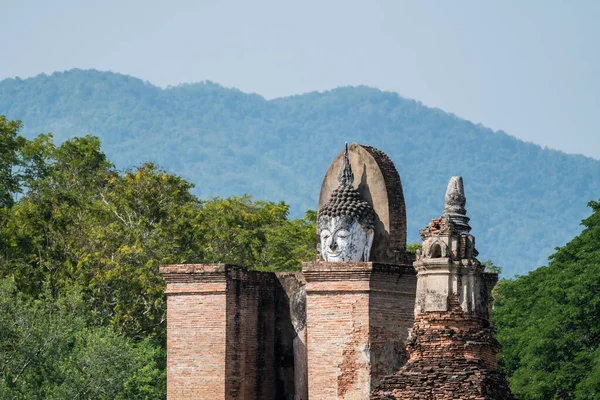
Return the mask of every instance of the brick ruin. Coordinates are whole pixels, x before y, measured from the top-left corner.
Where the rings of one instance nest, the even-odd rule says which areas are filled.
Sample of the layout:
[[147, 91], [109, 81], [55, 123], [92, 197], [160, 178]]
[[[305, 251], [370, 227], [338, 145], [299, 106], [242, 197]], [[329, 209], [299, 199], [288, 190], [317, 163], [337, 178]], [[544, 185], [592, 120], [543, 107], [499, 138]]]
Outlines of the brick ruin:
[[497, 366], [496, 355], [499, 348], [491, 323], [491, 291], [498, 278], [497, 274], [484, 272], [484, 268], [476, 258], [475, 239], [470, 233], [469, 219], [466, 215], [463, 183], [461, 177], [452, 177], [448, 185], [443, 216], [434, 220], [420, 232], [423, 244], [414, 266], [417, 272], [417, 285], [414, 322], [407, 341], [408, 362], [396, 372], [384, 378], [370, 398], [379, 400], [442, 399], [513, 400], [505, 378], [496, 371]]
[[413, 268], [407, 265], [399, 265], [370, 262], [350, 263], [317, 262], [304, 264], [303, 273], [306, 279], [307, 309], [308, 399], [368, 399], [371, 391], [376, 388], [381, 379], [394, 372], [407, 361], [408, 355], [405, 350], [405, 342], [408, 330], [412, 324], [416, 278]]
[[174, 399], [293, 399], [307, 398], [301, 388], [306, 386], [305, 283], [300, 273], [267, 273], [251, 271], [244, 267], [226, 264], [198, 265], [186, 264], [161, 267], [161, 273], [167, 283], [167, 398]]
[[[368, 262], [326, 262], [321, 260], [305, 263], [299, 273], [275, 273], [250, 271], [245, 267], [225, 264], [203, 265], [168, 265], [160, 268], [167, 285], [167, 399], [281, 399], [285, 400], [382, 399], [512, 399], [506, 381], [496, 370], [496, 355], [498, 347], [490, 321], [492, 287], [497, 282], [497, 274], [485, 273], [476, 258], [477, 253], [466, 215], [462, 179], [453, 176], [448, 187], [444, 216], [432, 221], [421, 233], [424, 248], [415, 256], [406, 253], [406, 215], [400, 177], [389, 157], [374, 148], [351, 144], [347, 156], [357, 177], [353, 185], [377, 213], [373, 246]], [[326, 202], [335, 187], [335, 177], [344, 161], [342, 152], [333, 162], [323, 180], [319, 208]]]

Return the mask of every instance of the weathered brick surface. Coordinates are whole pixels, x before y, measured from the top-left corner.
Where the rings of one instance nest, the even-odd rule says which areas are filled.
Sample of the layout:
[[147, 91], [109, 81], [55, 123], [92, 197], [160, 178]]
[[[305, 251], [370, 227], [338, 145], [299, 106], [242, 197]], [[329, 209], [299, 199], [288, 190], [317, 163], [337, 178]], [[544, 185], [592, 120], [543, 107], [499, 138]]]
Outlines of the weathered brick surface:
[[[491, 290], [497, 279], [497, 274], [485, 273], [476, 258], [475, 238], [470, 234], [462, 178], [453, 176], [448, 185], [443, 217], [432, 221], [421, 233], [424, 248], [414, 256], [406, 253], [406, 214], [400, 175], [389, 157], [375, 148], [353, 144], [349, 146], [349, 158], [357, 178], [353, 184], [363, 199], [371, 204], [376, 214], [371, 262], [330, 263], [317, 261], [303, 264], [303, 273], [261, 273], [230, 265], [177, 265], [161, 267], [161, 271], [167, 283], [168, 327], [167, 393], [169, 399], [276, 399], [281, 400], [390, 399], [470, 399], [513, 400], [506, 381], [496, 370], [496, 354], [498, 349], [489, 320], [491, 312]], [[345, 158], [342, 152], [330, 166], [321, 186], [319, 211], [339, 185], [338, 174]]]
[[[336, 263], [317, 262], [303, 264], [303, 274], [279, 274], [249, 272], [245, 268], [226, 265], [191, 265], [162, 267], [161, 272], [167, 281], [168, 327], [168, 399], [269, 399], [300, 400], [337, 399], [368, 399], [371, 395], [375, 399], [416, 399], [512, 399], [505, 380], [495, 371], [497, 349], [492, 330], [484, 315], [462, 311], [457, 297], [450, 300], [451, 311], [419, 313], [413, 323], [416, 280], [415, 270], [409, 266], [375, 263]], [[412, 339], [406, 339], [412, 325]]]
[[379, 150], [370, 146], [360, 145], [372, 155], [380, 169], [384, 179], [389, 204], [390, 220], [388, 248], [387, 252], [388, 259], [380, 261], [393, 262], [403, 264], [407, 262], [406, 247], [407, 226], [404, 196], [400, 176], [392, 160], [386, 154]]
[[416, 278], [413, 267], [399, 267], [382, 264], [374, 264], [370, 282], [369, 316], [371, 359], [371, 387], [376, 387], [382, 378], [397, 371], [408, 359], [408, 354], [406, 350], [406, 341], [408, 332], [413, 323], [416, 282]]
[[306, 283], [302, 273], [275, 273], [278, 281], [275, 290], [275, 308], [276, 312], [275, 325], [275, 352], [277, 380], [276, 395], [277, 400], [308, 400], [308, 381], [306, 337], [306, 292], [305, 287]]
[[226, 310], [226, 283], [224, 266], [215, 265], [211, 266], [168, 266], [160, 269], [167, 282], [167, 395], [169, 399], [225, 399]]
[[384, 376], [392, 372], [406, 361], [406, 354], [403, 350], [408, 329], [412, 325], [416, 280], [415, 273], [412, 267], [377, 263], [336, 263], [316, 262], [303, 264], [303, 274], [307, 281], [308, 389], [310, 399], [367, 399], [376, 382]]
[[385, 378], [370, 398], [380, 400], [403, 399], [444, 399], [513, 400], [506, 381], [496, 370], [496, 354], [499, 346], [493, 336], [493, 330], [486, 318], [474, 313], [464, 313], [456, 300], [452, 311], [420, 313], [416, 316], [408, 346], [410, 357], [409, 362], [396, 373]]
[[244, 268], [226, 268], [227, 286], [226, 315], [226, 330], [227, 328], [225, 373], [226, 379], [225, 394], [227, 399], [247, 399], [274, 398], [275, 394], [274, 335], [275, 326], [273, 290], [275, 281], [273, 274], [248, 271]]
[[161, 273], [167, 282], [167, 395], [169, 399], [264, 399], [276, 398], [276, 369], [274, 352], [275, 331], [274, 298], [275, 276], [270, 273], [249, 272], [246, 268], [220, 264], [216, 265], [177, 265], [161, 267]]

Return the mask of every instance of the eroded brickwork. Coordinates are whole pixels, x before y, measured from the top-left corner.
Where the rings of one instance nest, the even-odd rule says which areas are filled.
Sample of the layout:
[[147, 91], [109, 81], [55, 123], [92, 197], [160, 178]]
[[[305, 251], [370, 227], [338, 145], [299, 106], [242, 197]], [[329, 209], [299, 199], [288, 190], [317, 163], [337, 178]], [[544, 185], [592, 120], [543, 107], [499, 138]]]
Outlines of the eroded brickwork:
[[407, 263], [406, 246], [407, 226], [405, 204], [400, 176], [392, 160], [386, 154], [379, 150], [370, 146], [360, 145], [372, 155], [380, 169], [384, 179], [386, 191], [388, 197], [390, 217], [389, 239], [387, 253], [389, 258], [384, 261], [400, 264]]
[[499, 346], [493, 336], [493, 329], [485, 319], [474, 313], [464, 313], [457, 302], [453, 311], [423, 313], [416, 316], [408, 346], [410, 358], [407, 364], [397, 373], [385, 378], [370, 398], [376, 400], [407, 400], [411, 399], [436, 400], [471, 399], [482, 400], [514, 400], [503, 376], [496, 371], [496, 354]]
[[487, 273], [476, 257], [475, 238], [470, 232], [469, 219], [466, 215], [466, 200], [462, 178], [455, 176], [450, 179], [447, 189], [443, 216], [434, 220], [419, 232], [423, 241], [422, 252], [418, 253], [414, 266], [417, 273], [417, 288], [415, 308], [415, 320], [407, 346], [410, 357], [408, 363], [397, 372], [384, 378], [370, 399], [385, 400], [407, 400], [411, 399], [433, 400], [469, 399], [486, 400], [513, 400], [507, 381], [497, 371], [496, 355], [499, 349], [490, 321], [491, 313], [491, 290], [497, 279], [497, 274]]
[[397, 371], [408, 359], [408, 354], [406, 350], [406, 341], [408, 332], [412, 325], [414, 317], [414, 310], [416, 279], [416, 275], [412, 266], [401, 266], [385, 264], [374, 264], [370, 282], [369, 315], [371, 360], [371, 387], [376, 387], [382, 378]]
[[[490, 324], [492, 288], [498, 279], [496, 274], [486, 273], [476, 257], [475, 237], [471, 234], [462, 178], [453, 176], [448, 184], [443, 215], [420, 231], [423, 242], [422, 250], [409, 260], [405, 252], [406, 222], [400, 178], [390, 158], [374, 148], [353, 144], [354, 160], [360, 174], [357, 190], [378, 214], [375, 224], [374, 262], [322, 262], [303, 263], [303, 273], [270, 273], [249, 271], [243, 267], [228, 265], [175, 265], [162, 267], [161, 272], [167, 283], [167, 399], [253, 400], [258, 399], [298, 400], [373, 399], [381, 400], [436, 399], [513, 400], [506, 381], [496, 370], [497, 343]], [[320, 205], [329, 195], [337, 158], [329, 169], [322, 186]], [[343, 203], [343, 209], [352, 211], [352, 204]]]
[[405, 342], [409, 328], [412, 324], [416, 281], [413, 267], [374, 263], [336, 263], [317, 262], [303, 264], [303, 273], [307, 282], [308, 386], [310, 400], [327, 399], [367, 399], [376, 382], [406, 361]]

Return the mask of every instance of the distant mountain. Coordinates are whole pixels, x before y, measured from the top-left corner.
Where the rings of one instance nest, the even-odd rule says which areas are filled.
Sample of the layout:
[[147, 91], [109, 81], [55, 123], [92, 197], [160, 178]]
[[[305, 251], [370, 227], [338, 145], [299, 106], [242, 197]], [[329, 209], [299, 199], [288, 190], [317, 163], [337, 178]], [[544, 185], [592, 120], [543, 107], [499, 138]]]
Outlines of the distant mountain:
[[30, 138], [41, 132], [53, 132], [57, 141], [88, 133], [100, 136], [107, 155], [121, 168], [128, 168], [146, 161], [153, 161], [170, 171], [181, 175], [196, 185], [195, 193], [202, 198], [250, 193], [256, 198], [285, 201], [292, 205], [292, 213], [297, 217], [309, 208], [316, 208], [321, 181], [328, 166], [346, 141], [372, 145], [387, 153], [395, 163], [400, 173], [406, 197], [409, 241], [419, 241], [418, 230], [442, 212], [445, 189], [450, 175], [463, 175], [465, 183], [468, 209], [481, 260], [491, 259], [503, 268], [505, 277], [524, 273], [546, 263], [547, 257], [581, 231], [578, 222], [590, 213], [586, 208], [587, 201], [600, 198], [600, 161], [547, 149], [473, 123], [398, 95], [366, 87], [344, 87], [321, 93], [310, 93], [267, 101], [259, 95], [245, 93], [209, 82], [182, 85], [163, 89], [129, 76], [92, 70], [73, 70], [29, 79], [7, 79], [0, 82], [0, 114], [24, 121], [24, 134]]

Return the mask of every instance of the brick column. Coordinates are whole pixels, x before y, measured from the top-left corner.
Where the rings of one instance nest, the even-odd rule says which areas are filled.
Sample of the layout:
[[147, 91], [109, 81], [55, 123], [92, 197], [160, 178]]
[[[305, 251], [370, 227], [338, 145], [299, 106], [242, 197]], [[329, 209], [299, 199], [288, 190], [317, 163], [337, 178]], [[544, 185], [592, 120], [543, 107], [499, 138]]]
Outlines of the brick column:
[[228, 399], [269, 399], [275, 397], [274, 319], [274, 307], [273, 290], [275, 278], [274, 274], [249, 271], [243, 267], [221, 264], [208, 265], [172, 265], [161, 267], [160, 271], [167, 284], [167, 397], [174, 400], [189, 399], [209, 400]]
[[173, 265], [161, 267], [160, 271], [167, 283], [167, 398], [172, 399], [225, 399], [226, 317], [226, 278], [224, 265]]
[[355, 399], [367, 399], [371, 390], [384, 376], [394, 372], [406, 361], [407, 355], [404, 350], [408, 329], [412, 324], [416, 282], [414, 268], [406, 266], [368, 262], [342, 263], [312, 262], [303, 264], [303, 274], [306, 279], [307, 307], [308, 390], [310, 400]]

